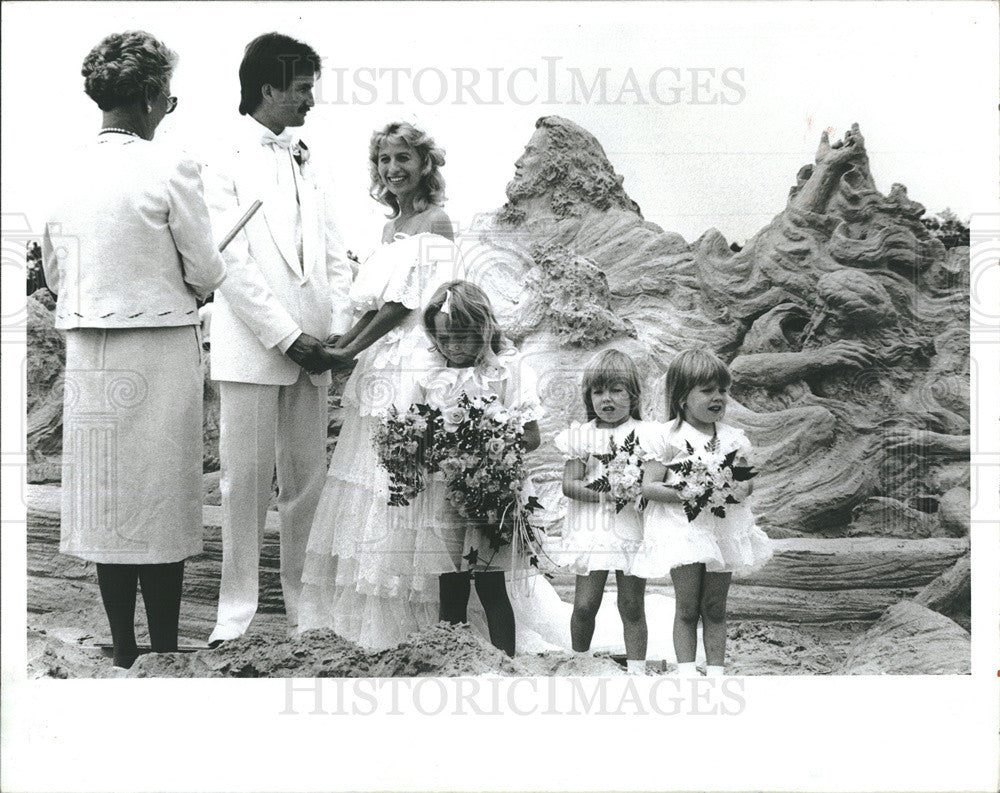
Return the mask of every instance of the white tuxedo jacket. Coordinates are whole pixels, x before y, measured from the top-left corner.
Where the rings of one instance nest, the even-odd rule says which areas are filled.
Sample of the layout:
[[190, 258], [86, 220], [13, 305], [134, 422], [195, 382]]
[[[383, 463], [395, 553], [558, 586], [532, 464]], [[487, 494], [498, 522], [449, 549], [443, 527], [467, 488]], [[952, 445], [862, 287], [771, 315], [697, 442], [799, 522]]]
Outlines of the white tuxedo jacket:
[[[274, 152], [259, 141], [264, 127], [248, 116], [238, 128], [234, 148], [205, 167], [206, 190], [214, 231], [219, 241], [233, 227], [256, 199], [263, 201], [261, 208], [224, 251], [228, 279], [216, 292], [212, 323], [211, 376], [217, 380], [288, 386], [297, 380], [302, 370], [276, 346], [293, 332], [303, 332], [322, 340], [332, 333], [342, 333], [350, 327], [352, 316], [349, 294], [353, 273], [327, 198], [310, 177], [309, 163], [300, 169], [299, 194], [302, 230], [303, 263], [298, 262], [293, 216], [278, 190]], [[330, 384], [330, 372], [311, 377], [315, 385]]]

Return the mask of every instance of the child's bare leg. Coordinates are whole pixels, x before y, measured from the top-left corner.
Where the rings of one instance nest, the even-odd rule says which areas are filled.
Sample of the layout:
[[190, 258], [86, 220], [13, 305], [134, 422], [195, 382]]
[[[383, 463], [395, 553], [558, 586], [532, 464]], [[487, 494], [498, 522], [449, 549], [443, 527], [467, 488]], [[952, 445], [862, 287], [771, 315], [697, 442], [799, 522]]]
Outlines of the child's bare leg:
[[623, 623], [626, 654], [627, 660], [645, 660], [647, 648], [647, 627], [644, 607], [645, 579], [625, 574], [620, 570], [615, 572], [618, 592], [617, 605]]
[[726, 631], [726, 601], [733, 573], [717, 573], [705, 572], [701, 593], [700, 611], [703, 627], [703, 637], [705, 648], [707, 666], [724, 666], [725, 649], [727, 636]]
[[704, 564], [690, 564], [673, 568], [670, 572], [675, 591], [675, 615], [673, 629], [674, 648], [678, 663], [691, 663], [695, 661], [697, 645], [697, 627], [700, 611], [701, 590], [704, 571]]
[[589, 650], [595, 628], [596, 616], [603, 598], [604, 588], [609, 571], [591, 571], [587, 576], [577, 575], [576, 580], [574, 603], [570, 627], [571, 631], [572, 647], [574, 651], [583, 652]]
[[470, 572], [461, 572], [447, 573], [439, 575], [439, 620], [455, 624], [467, 622], [467, 609], [471, 586]]
[[474, 579], [476, 590], [485, 612], [491, 643], [512, 657], [515, 651], [515, 620], [513, 610], [506, 589], [504, 575], [502, 571], [483, 573], [476, 572]]

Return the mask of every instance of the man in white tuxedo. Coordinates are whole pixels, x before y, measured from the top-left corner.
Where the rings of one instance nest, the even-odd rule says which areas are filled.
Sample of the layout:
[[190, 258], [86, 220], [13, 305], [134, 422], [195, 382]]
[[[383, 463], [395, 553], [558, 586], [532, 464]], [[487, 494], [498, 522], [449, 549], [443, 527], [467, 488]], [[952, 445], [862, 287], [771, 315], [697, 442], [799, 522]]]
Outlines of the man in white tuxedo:
[[288, 130], [302, 125], [314, 101], [312, 91], [321, 64], [318, 56], [310, 46], [278, 33], [267, 33], [248, 44], [240, 69], [242, 126], [233, 147], [207, 171], [209, 205], [219, 234], [231, 228], [257, 198], [263, 202], [260, 209], [225, 251], [230, 277], [216, 292], [212, 331], [212, 378], [220, 382], [220, 437], [223, 559], [217, 623], [209, 639], [210, 647], [244, 634], [258, 606], [260, 552], [274, 473], [277, 468], [281, 578], [286, 614], [295, 626], [308, 533], [325, 479], [328, 391], [332, 361], [322, 342], [347, 330], [352, 320], [348, 295], [353, 274], [325, 196], [310, 177], [307, 147]]

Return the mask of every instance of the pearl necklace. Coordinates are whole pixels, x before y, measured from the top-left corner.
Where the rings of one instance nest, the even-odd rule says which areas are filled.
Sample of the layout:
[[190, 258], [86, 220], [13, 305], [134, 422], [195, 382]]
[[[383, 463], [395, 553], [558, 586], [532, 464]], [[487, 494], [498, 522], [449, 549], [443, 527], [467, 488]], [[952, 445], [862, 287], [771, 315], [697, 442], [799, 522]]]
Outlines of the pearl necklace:
[[98, 134], [102, 135], [106, 133], [118, 133], [127, 135], [139, 138], [140, 136], [136, 133], [132, 131], [119, 128], [102, 128]]

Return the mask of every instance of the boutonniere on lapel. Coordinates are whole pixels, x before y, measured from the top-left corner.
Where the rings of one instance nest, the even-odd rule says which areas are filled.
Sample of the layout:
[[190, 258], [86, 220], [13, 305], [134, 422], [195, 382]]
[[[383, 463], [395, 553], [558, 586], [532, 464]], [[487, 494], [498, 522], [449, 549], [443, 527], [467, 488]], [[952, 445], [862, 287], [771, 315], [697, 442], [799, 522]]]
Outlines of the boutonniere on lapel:
[[304, 141], [298, 140], [293, 146], [291, 151], [293, 158], [301, 169], [308, 161], [310, 156], [309, 150]]

